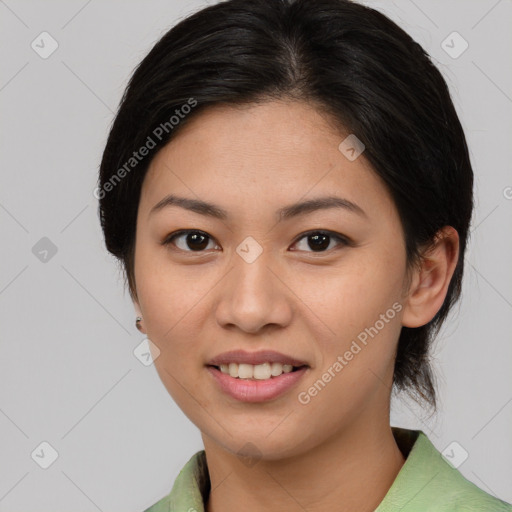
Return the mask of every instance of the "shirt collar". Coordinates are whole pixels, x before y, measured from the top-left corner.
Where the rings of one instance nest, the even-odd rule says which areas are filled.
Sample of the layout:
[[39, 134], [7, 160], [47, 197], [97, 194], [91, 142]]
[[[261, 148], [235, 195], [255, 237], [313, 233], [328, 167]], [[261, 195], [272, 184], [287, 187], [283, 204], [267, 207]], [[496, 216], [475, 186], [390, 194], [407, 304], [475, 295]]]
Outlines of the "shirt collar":
[[[391, 509], [400, 510], [434, 478], [439, 471], [439, 453], [427, 437], [422, 431], [391, 427], [398, 446], [405, 458], [405, 462], [386, 495], [375, 512]], [[201, 450], [195, 453], [188, 461], [178, 475], [170, 494], [156, 505], [165, 504], [165, 508], [151, 509], [151, 512], [170, 511], [183, 511], [194, 510], [198, 512], [205, 512], [205, 507], [210, 491], [211, 486], [206, 459], [205, 451]]]

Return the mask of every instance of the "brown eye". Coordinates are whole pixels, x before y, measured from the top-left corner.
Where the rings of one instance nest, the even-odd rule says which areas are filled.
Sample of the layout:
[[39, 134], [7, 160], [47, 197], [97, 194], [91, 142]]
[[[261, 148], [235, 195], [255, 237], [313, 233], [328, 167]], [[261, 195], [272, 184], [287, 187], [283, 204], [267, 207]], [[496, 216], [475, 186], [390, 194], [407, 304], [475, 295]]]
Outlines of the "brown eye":
[[[173, 245], [183, 252], [202, 252], [219, 246], [214, 243], [214, 239], [206, 233], [198, 230], [181, 230], [172, 234], [161, 243], [164, 245]], [[299, 244], [302, 240], [306, 240], [305, 244], [297, 250], [319, 253], [327, 252], [337, 247], [351, 245], [350, 240], [345, 237], [333, 232], [327, 231], [312, 231], [302, 235], [293, 245]], [[208, 246], [211, 242], [214, 246]]]
[[173, 244], [181, 250], [188, 252], [201, 252], [208, 248], [209, 242], [213, 242], [212, 238], [204, 232], [196, 230], [183, 230], [173, 234], [162, 243], [165, 245]]
[[[344, 237], [335, 233], [327, 231], [314, 231], [303, 234], [299, 240], [294, 245], [306, 238], [306, 243], [298, 250], [304, 250], [307, 252], [325, 252], [332, 249], [331, 242], [336, 241], [333, 247], [340, 246], [344, 246], [349, 245], [349, 241]], [[310, 251], [306, 248], [312, 249]]]

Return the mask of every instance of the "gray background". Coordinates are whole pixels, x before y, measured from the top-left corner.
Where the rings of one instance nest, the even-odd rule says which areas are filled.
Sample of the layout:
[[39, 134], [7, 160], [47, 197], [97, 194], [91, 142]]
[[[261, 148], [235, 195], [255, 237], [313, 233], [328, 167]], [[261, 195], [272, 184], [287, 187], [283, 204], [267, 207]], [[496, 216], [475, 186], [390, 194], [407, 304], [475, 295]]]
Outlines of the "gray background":
[[[181, 467], [202, 445], [198, 430], [178, 409], [161, 383], [154, 367], [143, 365], [132, 353], [144, 338], [134, 327], [134, 311], [115, 262], [104, 249], [93, 192], [102, 151], [113, 115], [132, 70], [162, 34], [178, 20], [202, 4], [191, 0], [111, 1], [37, 1], [0, 0], [1, 67], [0, 74], [1, 163], [0, 216], [1, 235], [0, 302], [0, 511], [141, 511], [168, 493]], [[392, 424], [423, 430], [441, 452], [450, 445], [459, 461], [465, 449], [469, 456], [458, 468], [467, 478], [490, 493], [512, 503], [512, 357], [511, 328], [512, 308], [512, 208], [511, 137], [512, 131], [511, 2], [491, 0], [366, 2], [394, 19], [428, 50], [448, 81], [469, 142], [476, 175], [476, 205], [462, 301], [441, 333], [434, 350], [439, 386], [439, 413], [430, 419], [408, 400], [393, 400]], [[455, 30], [470, 44], [462, 55], [452, 59], [440, 45]], [[30, 45], [45, 30], [59, 43], [56, 51], [44, 60]], [[40, 467], [51, 451], [39, 446], [45, 440], [59, 455], [47, 470]], [[447, 39], [451, 53], [461, 51], [461, 39]]]

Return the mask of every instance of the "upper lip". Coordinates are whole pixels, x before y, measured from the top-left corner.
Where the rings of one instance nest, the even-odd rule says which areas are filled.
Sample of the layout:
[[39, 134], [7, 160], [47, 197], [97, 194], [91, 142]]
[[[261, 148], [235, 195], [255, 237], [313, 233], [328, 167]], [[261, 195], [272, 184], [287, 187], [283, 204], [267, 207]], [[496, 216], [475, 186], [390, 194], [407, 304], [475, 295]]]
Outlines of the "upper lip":
[[268, 362], [275, 362], [283, 364], [288, 364], [294, 366], [308, 366], [306, 362], [297, 359], [287, 355], [271, 350], [265, 350], [254, 352], [249, 352], [242, 350], [233, 350], [218, 355], [209, 361], [207, 364], [213, 366], [218, 366], [222, 364], [236, 363], [241, 364], [249, 364], [256, 365]]

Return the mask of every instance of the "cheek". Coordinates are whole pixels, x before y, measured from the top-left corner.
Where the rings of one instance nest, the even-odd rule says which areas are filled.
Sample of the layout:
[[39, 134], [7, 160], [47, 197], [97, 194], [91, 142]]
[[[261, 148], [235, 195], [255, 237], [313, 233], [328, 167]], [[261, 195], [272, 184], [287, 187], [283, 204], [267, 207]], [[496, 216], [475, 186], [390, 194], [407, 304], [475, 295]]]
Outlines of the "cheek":
[[195, 315], [195, 309], [207, 292], [214, 284], [213, 278], [206, 269], [193, 265], [175, 265], [166, 254], [165, 248], [155, 246], [154, 242], [151, 244], [141, 239], [136, 249], [135, 268], [135, 277], [137, 285], [137, 292], [149, 334], [153, 337], [156, 344], [165, 346], [173, 339], [183, 339], [183, 329], [187, 327], [190, 338], [191, 332], [190, 318]]
[[171, 277], [167, 273], [149, 272], [141, 286], [140, 301], [144, 304], [148, 338], [157, 347], [158, 355], [153, 362], [163, 384], [174, 401], [193, 423], [204, 421], [201, 410], [194, 398], [203, 396], [204, 392], [197, 377], [199, 372], [203, 372], [204, 363], [200, 348], [200, 340], [205, 338], [205, 330], [203, 320], [209, 314], [205, 310], [205, 302], [200, 300], [206, 294], [197, 286], [191, 286], [181, 277]]
[[[377, 266], [362, 258], [358, 265], [335, 278], [330, 279], [320, 294], [316, 295], [319, 315], [332, 332], [327, 336], [314, 338], [322, 357], [312, 377], [299, 389], [302, 393], [300, 402], [311, 418], [323, 418], [318, 423], [318, 428], [325, 431], [336, 430], [342, 422], [359, 416], [368, 403], [373, 403], [372, 407], [385, 407], [392, 375], [396, 346], [401, 327], [400, 318], [403, 307], [400, 302], [402, 263], [384, 261]], [[372, 397], [381, 397], [374, 401]], [[314, 298], [310, 296], [312, 304]]]
[[322, 287], [313, 293], [309, 292], [310, 305], [338, 337], [345, 340], [372, 325], [396, 302], [400, 300], [405, 269], [405, 260], [398, 255], [387, 255], [381, 252], [379, 257], [369, 250], [366, 254], [362, 251], [354, 256], [354, 260], [339, 268], [324, 280]]
[[322, 397], [314, 400], [313, 408], [323, 409], [324, 417], [328, 417], [329, 404], [340, 404], [337, 417], [354, 413], [367, 402], [368, 397], [379, 390], [385, 393], [382, 385], [391, 378], [397, 342], [401, 328], [401, 313], [403, 306], [400, 301], [406, 259], [398, 252], [373, 251], [369, 249], [358, 253], [356, 262], [341, 269], [326, 282], [322, 293], [318, 293], [318, 307], [312, 306], [332, 332], [328, 336], [316, 338], [316, 342], [320, 344], [321, 360], [313, 381], [320, 377], [321, 382], [329, 382], [321, 393]]

